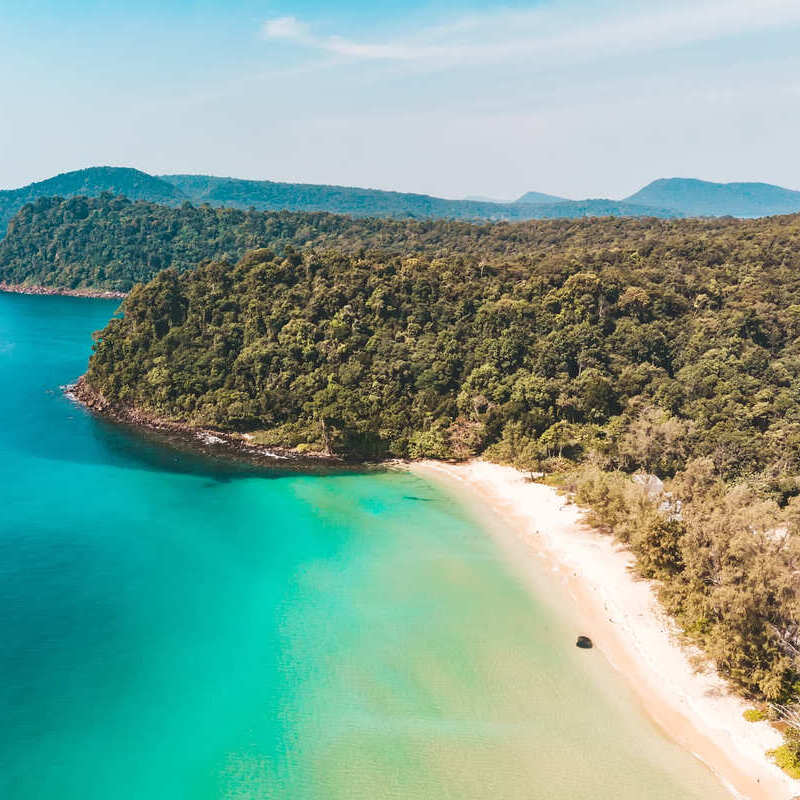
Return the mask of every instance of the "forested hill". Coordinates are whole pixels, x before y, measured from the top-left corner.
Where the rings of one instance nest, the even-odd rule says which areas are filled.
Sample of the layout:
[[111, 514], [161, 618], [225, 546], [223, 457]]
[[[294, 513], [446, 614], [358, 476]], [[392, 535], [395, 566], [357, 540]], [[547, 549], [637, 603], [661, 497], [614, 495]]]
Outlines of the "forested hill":
[[595, 215], [633, 216], [649, 214], [655, 216], [679, 216], [668, 209], [652, 209], [636, 204], [611, 201], [587, 201], [575, 202], [542, 195], [546, 202], [522, 200], [507, 204], [476, 200], [451, 200], [428, 195], [329, 185], [299, 184], [193, 175], [165, 175], [162, 179], [171, 183], [194, 202], [243, 209], [321, 211], [354, 215], [402, 218], [438, 218], [480, 220], [522, 220], [534, 218], [553, 218]]
[[[305, 438], [317, 437], [322, 418], [347, 441], [355, 434], [369, 441], [370, 452], [397, 455], [444, 455], [506, 443], [550, 441], [573, 453], [598, 445], [611, 460], [674, 472], [690, 455], [709, 455], [725, 475], [751, 472], [778, 463], [800, 468], [800, 217], [747, 222], [676, 222], [649, 228], [639, 221], [599, 224], [599, 230], [550, 230], [517, 261], [499, 258], [493, 264], [465, 255], [291, 254], [284, 258], [259, 249], [233, 267], [217, 263], [179, 275], [171, 269], [133, 292], [125, 304], [125, 318], [111, 323], [91, 363], [90, 380], [112, 398], [141, 404], [167, 415], [228, 428], [268, 429], [297, 424]], [[624, 436], [627, 428], [647, 407], [669, 416], [682, 432], [660, 451], [638, 455]]]
[[489, 260], [526, 258], [530, 250], [588, 230], [586, 222], [564, 222], [475, 224], [448, 220], [398, 220], [303, 212], [257, 212], [183, 204], [177, 208], [105, 195], [98, 198], [43, 198], [23, 208], [11, 222], [6, 238], [0, 242], [0, 280], [10, 283], [75, 289], [82, 288], [127, 291], [137, 282], [147, 281], [165, 267], [182, 271], [195, 267], [199, 261], [226, 259], [234, 263], [249, 249], [268, 246], [280, 254], [287, 248], [329, 247], [351, 252], [375, 248], [391, 253], [426, 253], [434, 257], [456, 252]]
[[603, 199], [573, 201], [531, 191], [513, 203], [501, 203], [485, 200], [451, 200], [427, 195], [338, 186], [259, 181], [192, 175], [164, 175], [163, 180], [170, 182], [194, 202], [242, 209], [324, 211], [361, 216], [374, 216], [400, 218], [439, 218], [473, 220], [517, 220], [582, 217], [587, 216], [643, 216], [676, 217], [681, 215], [670, 209], [645, 206], [641, 204]]
[[191, 175], [152, 176], [138, 170], [127, 168], [97, 167], [63, 174], [16, 190], [0, 191], [0, 238], [4, 234], [8, 222], [23, 205], [41, 197], [86, 195], [94, 198], [104, 192], [171, 205], [178, 205], [184, 202], [242, 209], [323, 211], [361, 216], [428, 219], [433, 218], [480, 220], [522, 220], [540, 218], [568, 218], [586, 216], [643, 216], [676, 217], [681, 215], [672, 210], [613, 200], [591, 200], [542, 203], [520, 202], [506, 204], [463, 200], [451, 200], [424, 195], [348, 187], [274, 182]]
[[756, 217], [800, 211], [800, 193], [767, 184], [718, 184], [686, 179], [657, 180], [624, 200], [599, 199], [569, 200], [531, 190], [513, 203], [498, 203], [486, 200], [453, 200], [426, 195], [341, 186], [262, 181], [197, 175], [173, 175], [153, 176], [132, 168], [94, 167], [63, 174], [19, 189], [0, 191], [0, 239], [10, 220], [23, 205], [42, 197], [98, 196], [105, 192], [175, 206], [187, 201], [219, 207], [262, 210], [322, 211], [359, 216], [422, 219], [449, 219], [501, 221], [616, 216], [675, 218], [686, 216], [723, 216]]
[[544, 204], [549, 204], [563, 202], [568, 202], [566, 198], [550, 195], [535, 191], [529, 191], [513, 202], [520, 204], [535, 204], [539, 205]]
[[104, 192], [124, 195], [134, 200], [141, 199], [162, 203], [177, 203], [184, 199], [182, 193], [170, 183], [132, 168], [94, 167], [63, 174], [13, 190], [0, 190], [0, 238], [5, 232], [8, 224], [15, 214], [26, 204], [43, 197], [57, 196], [67, 198], [81, 195], [96, 196]]
[[[127, 291], [136, 283], [149, 280], [162, 269], [171, 268], [181, 272], [207, 259], [237, 261], [249, 248], [268, 247], [280, 255], [290, 245], [298, 249], [333, 248], [352, 253], [371, 249], [399, 255], [424, 254], [431, 258], [468, 257], [492, 264], [534, 265], [556, 248], [580, 253], [589, 248], [623, 246], [632, 248], [659, 236], [718, 235], [739, 230], [737, 221], [665, 221], [650, 219], [561, 220], [508, 223], [472, 223], [448, 220], [396, 220], [301, 212], [249, 212], [184, 204], [174, 207], [106, 195], [96, 198], [42, 198], [22, 209], [10, 224], [7, 236], [0, 243], [0, 281], [58, 288]], [[780, 225], [764, 221], [753, 225]]]

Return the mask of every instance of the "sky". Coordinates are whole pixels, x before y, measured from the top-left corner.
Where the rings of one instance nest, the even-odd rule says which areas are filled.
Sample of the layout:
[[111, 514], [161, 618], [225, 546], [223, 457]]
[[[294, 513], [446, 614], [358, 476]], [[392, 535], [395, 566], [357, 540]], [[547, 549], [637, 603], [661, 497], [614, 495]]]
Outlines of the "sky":
[[225, 0], [0, 0], [0, 188], [12, 188], [68, 170], [94, 165], [133, 166], [151, 173], [197, 173], [298, 182], [328, 183], [427, 193], [447, 197], [482, 196], [506, 201], [531, 190], [571, 197], [625, 197], [655, 178], [680, 176], [719, 181], [758, 180], [800, 190], [800, 0], [513, 0], [503, 3], [443, 0], [337, 0]]

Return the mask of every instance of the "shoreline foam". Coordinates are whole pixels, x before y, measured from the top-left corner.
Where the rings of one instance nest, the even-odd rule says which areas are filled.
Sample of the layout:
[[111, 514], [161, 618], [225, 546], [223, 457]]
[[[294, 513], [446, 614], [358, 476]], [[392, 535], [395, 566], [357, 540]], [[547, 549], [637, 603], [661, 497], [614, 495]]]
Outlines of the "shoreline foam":
[[635, 578], [631, 571], [632, 554], [610, 536], [592, 529], [582, 521], [583, 511], [548, 486], [529, 482], [522, 473], [512, 468], [481, 461], [465, 463], [420, 462], [407, 464], [411, 470], [422, 476], [445, 483], [472, 506], [488, 508], [503, 525], [503, 529], [524, 544], [530, 556], [522, 570], [540, 569], [535, 556], [543, 556], [566, 583], [587, 633], [614, 668], [624, 675], [649, 716], [675, 741], [702, 761], [735, 797], [751, 800], [789, 800], [800, 793], [800, 784], [784, 774], [766, 755], [766, 750], [779, 746], [782, 736], [765, 722], [749, 723], [741, 716], [747, 704], [732, 692], [711, 667], [698, 673], [692, 665], [693, 650], [678, 643], [678, 629], [658, 604], [652, 582]]

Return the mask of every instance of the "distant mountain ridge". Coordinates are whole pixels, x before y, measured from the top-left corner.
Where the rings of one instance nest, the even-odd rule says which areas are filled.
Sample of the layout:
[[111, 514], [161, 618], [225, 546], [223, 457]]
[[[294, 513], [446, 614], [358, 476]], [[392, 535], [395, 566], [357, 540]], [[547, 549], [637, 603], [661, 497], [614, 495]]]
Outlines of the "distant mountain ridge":
[[675, 209], [686, 216], [731, 216], [748, 218], [800, 212], [800, 192], [765, 183], [718, 183], [686, 178], [658, 179], [624, 200], [629, 203], [661, 206]]
[[530, 193], [526, 198], [536, 194], [537, 202], [521, 199], [512, 203], [445, 199], [427, 195], [351, 187], [274, 182], [199, 175], [172, 175], [154, 176], [133, 168], [121, 167], [93, 167], [66, 173], [17, 189], [0, 191], [0, 236], [4, 235], [9, 221], [24, 205], [42, 197], [95, 197], [106, 193], [175, 206], [187, 201], [196, 204], [207, 203], [212, 206], [262, 210], [321, 211], [362, 216], [429, 219], [444, 218], [478, 221], [519, 221], [531, 219], [572, 218], [587, 216], [650, 216], [666, 218], [681, 216], [672, 210], [610, 200], [567, 201], [553, 196]]
[[[572, 218], [588, 216], [637, 216], [674, 217], [681, 216], [668, 209], [652, 208], [622, 201], [604, 200], [569, 201], [549, 195], [530, 193], [512, 203], [470, 200], [452, 200], [421, 194], [329, 185], [284, 183], [195, 175], [161, 175], [160, 179], [170, 183], [194, 202], [220, 207], [263, 210], [320, 211], [358, 216], [431, 219], [444, 218], [480, 221], [521, 221], [531, 219]], [[535, 195], [540, 199], [533, 202], [524, 199]]]
[[624, 200], [602, 199], [568, 200], [557, 196], [531, 191], [509, 204], [477, 199], [452, 200], [428, 195], [343, 186], [276, 182], [201, 175], [151, 175], [130, 167], [93, 167], [62, 174], [13, 190], [0, 191], [0, 237], [4, 235], [9, 221], [24, 205], [42, 197], [96, 197], [105, 193], [172, 206], [186, 202], [241, 209], [329, 212], [355, 216], [424, 219], [454, 219], [474, 221], [519, 221], [539, 219], [621, 216], [672, 218], [686, 216], [724, 216], [755, 217], [800, 212], [800, 192], [762, 183], [719, 184], [692, 179], [663, 179], [655, 181]]

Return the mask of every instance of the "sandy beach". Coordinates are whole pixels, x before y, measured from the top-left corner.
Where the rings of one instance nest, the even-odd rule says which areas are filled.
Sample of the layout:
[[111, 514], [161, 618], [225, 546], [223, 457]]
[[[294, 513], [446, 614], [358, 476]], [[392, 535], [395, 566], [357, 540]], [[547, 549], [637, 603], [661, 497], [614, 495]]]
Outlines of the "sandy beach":
[[582, 523], [583, 511], [548, 486], [529, 482], [518, 470], [481, 461], [462, 464], [425, 462], [409, 465], [413, 471], [457, 491], [480, 513], [481, 507], [495, 514], [504, 535], [510, 535], [521, 541], [524, 564], [515, 564], [523, 573], [541, 569], [541, 558], [547, 559], [547, 568], [566, 585], [585, 633], [617, 670], [624, 674], [649, 715], [671, 738], [690, 751], [713, 771], [734, 797], [752, 800], [789, 800], [800, 794], [800, 781], [793, 781], [771, 762], [765, 752], [781, 744], [781, 735], [765, 722], [749, 723], [741, 717], [748, 704], [730, 692], [712, 668], [698, 673], [692, 663], [692, 650], [679, 644], [676, 625], [660, 610], [651, 582], [636, 578], [631, 572], [632, 555], [610, 537]]

